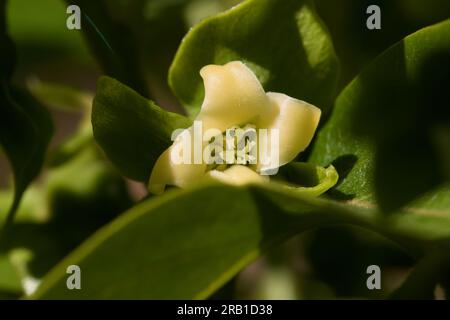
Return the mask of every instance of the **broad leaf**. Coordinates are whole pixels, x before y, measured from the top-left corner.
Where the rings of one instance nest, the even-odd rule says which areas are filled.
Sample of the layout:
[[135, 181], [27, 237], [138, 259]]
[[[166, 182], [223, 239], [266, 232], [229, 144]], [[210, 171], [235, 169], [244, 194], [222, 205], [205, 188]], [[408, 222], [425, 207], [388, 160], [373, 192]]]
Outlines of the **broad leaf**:
[[438, 208], [450, 215], [450, 190], [441, 186], [450, 180], [450, 165], [448, 149], [450, 151], [450, 114], [448, 89], [450, 85], [450, 20], [421, 30], [409, 36], [386, 51], [349, 84], [338, 97], [334, 110], [327, 124], [320, 132], [310, 160], [320, 165], [334, 164], [342, 179], [333, 193], [339, 199], [376, 203], [385, 211], [393, 211], [428, 191], [442, 188], [433, 195], [427, 195], [430, 201], [422, 204], [421, 208]]
[[192, 123], [186, 117], [165, 111], [141, 96], [133, 90], [111, 78], [101, 77], [98, 83], [97, 92], [93, 103], [92, 122], [95, 139], [112, 162], [126, 177], [140, 181], [148, 181], [152, 169], [154, 164], [163, 151], [171, 145], [171, 137], [173, 130], [187, 127]]
[[[230, 279], [240, 270], [268, 248], [280, 243], [295, 233], [320, 226], [338, 224], [351, 224], [371, 229], [400, 242], [407, 239], [410, 246], [416, 249], [427, 243], [431, 245], [450, 236], [450, 221], [447, 217], [418, 212], [408, 215], [402, 214], [383, 218], [370, 208], [346, 206], [333, 201], [306, 196], [296, 191], [271, 185], [238, 188], [222, 185], [200, 185], [190, 189], [172, 191], [160, 197], [147, 200], [122, 215], [89, 239], [49, 273], [33, 298], [38, 299], [109, 299], [179, 299], [206, 298]], [[66, 267], [73, 264], [80, 265], [82, 272], [82, 290], [66, 290]]]
[[195, 26], [186, 36], [180, 46], [169, 72], [169, 83], [175, 93], [186, 108], [190, 115], [194, 115], [198, 112], [204, 96], [204, 88], [199, 72], [202, 67], [209, 64], [222, 64], [235, 60], [242, 61], [253, 70], [267, 91], [281, 92], [316, 105], [325, 111], [330, 107], [337, 78], [338, 64], [331, 41], [325, 27], [317, 16], [310, 1], [298, 0], [248, 0], [230, 10], [208, 19]]

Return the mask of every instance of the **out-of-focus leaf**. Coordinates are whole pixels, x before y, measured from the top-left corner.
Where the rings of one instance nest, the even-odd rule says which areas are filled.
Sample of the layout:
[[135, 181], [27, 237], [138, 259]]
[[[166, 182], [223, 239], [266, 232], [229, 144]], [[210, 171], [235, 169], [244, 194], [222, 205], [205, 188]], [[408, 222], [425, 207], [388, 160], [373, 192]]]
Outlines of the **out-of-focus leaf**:
[[[399, 0], [395, 1], [387, 0], [342, 0], [338, 1], [332, 0], [314, 0], [318, 14], [329, 28], [341, 66], [339, 90], [344, 87], [367, 65], [387, 48], [412, 33], [427, 26], [443, 21], [449, 17], [450, 7], [450, 2], [446, 0]], [[381, 9], [381, 18], [382, 28], [376, 31], [366, 28], [366, 20], [370, 15], [365, 12], [370, 5], [378, 5]]]
[[82, 120], [80, 125], [75, 134], [70, 137], [61, 144], [57, 149], [53, 151], [49, 157], [48, 166], [58, 166], [73, 158], [81, 152], [82, 152], [85, 147], [93, 143], [92, 127], [89, 118], [90, 114], [86, 114]]
[[81, 119], [76, 132], [60, 144], [49, 156], [47, 164], [51, 166], [58, 166], [75, 156], [87, 146], [93, 142], [93, 138], [91, 120], [91, 114], [93, 98], [93, 93], [88, 92], [71, 87], [54, 83], [43, 82], [33, 77], [27, 84], [29, 89], [40, 102], [49, 107], [59, 110], [79, 113]]
[[67, 86], [55, 83], [44, 82], [36, 78], [32, 78], [27, 82], [27, 86], [30, 91], [41, 103], [53, 108], [65, 111], [74, 111], [78, 112], [90, 109], [92, 105], [93, 94]]
[[9, 82], [13, 71], [14, 63], [14, 50], [13, 45], [6, 32], [5, 10], [6, 6], [6, 1], [0, 1], [0, 45], [3, 49], [0, 65], [0, 143], [8, 159], [9, 159], [14, 176], [14, 184], [15, 194], [4, 224], [5, 228], [10, 224], [13, 218], [20, 201], [21, 196], [28, 185], [38, 174], [42, 165], [47, 146], [50, 140], [53, 129], [51, 120], [47, 110], [40, 105], [33, 97], [26, 92], [12, 87]]
[[142, 72], [142, 67], [139, 63], [139, 57], [136, 43], [131, 32], [127, 26], [114, 19], [110, 13], [106, 4], [103, 0], [95, 1], [79, 0], [67, 1], [68, 4], [74, 4], [80, 6], [82, 17], [82, 30], [89, 45], [98, 62], [106, 74], [115, 78], [128, 85], [141, 94], [148, 97], [148, 90], [146, 82]]
[[[68, 17], [66, 10], [67, 6], [65, 2], [61, 0], [42, 0], [38, 1], [18, 0], [10, 0], [8, 3], [7, 13], [9, 34], [14, 40], [20, 54], [21, 65], [39, 71], [33, 68], [33, 63], [43, 63], [47, 66], [52, 67], [60, 61], [64, 63], [75, 63], [79, 68], [80, 64], [85, 67], [87, 63], [92, 63], [87, 49], [84, 45], [81, 33], [66, 28], [66, 20]], [[53, 60], [53, 65], [45, 64], [48, 60]], [[67, 69], [72, 67], [64, 65]], [[69, 61], [64, 59], [70, 57]]]
[[[348, 85], [338, 97], [334, 110], [327, 124], [320, 132], [310, 160], [320, 165], [334, 164], [342, 178], [335, 190], [335, 196], [340, 199], [358, 201], [362, 201], [368, 205], [376, 202], [383, 211], [393, 211], [428, 191], [440, 189], [433, 194], [425, 196], [430, 200], [418, 208], [438, 210], [450, 214], [450, 194], [447, 188], [441, 186], [449, 180], [448, 172], [450, 167], [447, 156], [450, 147], [447, 128], [450, 128], [449, 88], [450, 84], [450, 20], [423, 29], [407, 37], [386, 51]], [[340, 173], [346, 171], [345, 176]]]
[[296, 162], [292, 162], [280, 168], [281, 170], [280, 175], [284, 177], [286, 181], [280, 182], [284, 184], [288, 181], [294, 185], [288, 185], [288, 187], [302, 195], [315, 197], [325, 192], [335, 185], [338, 180], [338, 174], [333, 166], [331, 165], [327, 168], [320, 167], [309, 163]]
[[95, 139], [112, 162], [126, 177], [140, 181], [148, 181], [152, 169], [154, 164], [163, 151], [171, 145], [171, 137], [173, 130], [187, 127], [192, 123], [186, 117], [165, 111], [157, 106], [152, 102], [144, 98], [134, 91], [112, 78], [102, 77], [98, 83], [97, 92], [93, 103], [92, 122]]
[[450, 265], [450, 256], [448, 252], [448, 246], [436, 249], [419, 261], [403, 284], [395, 291], [391, 294], [390, 298], [395, 300], [418, 299], [434, 299], [435, 295], [434, 293], [437, 284], [441, 280], [446, 272], [448, 272]]
[[[130, 206], [131, 202], [124, 180], [99, 154], [99, 150], [95, 146], [91, 135], [91, 143], [75, 155], [60, 165], [49, 169], [42, 182], [34, 184], [26, 190], [17, 212], [15, 222], [10, 228], [9, 236], [2, 243], [1, 253], [10, 260], [18, 249], [24, 248], [32, 254], [26, 264], [26, 275], [22, 272], [18, 276], [22, 281], [29, 282], [25, 277], [39, 279], [52, 267], [85, 239], [100, 227], [114, 218]], [[7, 207], [12, 197], [11, 192], [0, 192], [0, 210]], [[0, 272], [0, 291], [9, 283], [8, 274]], [[6, 284], [2, 289], [2, 283]]]
[[2, 91], [0, 94], [0, 141], [9, 160], [14, 174], [14, 180], [15, 194], [6, 223], [7, 224], [11, 222], [15, 211], [20, 201], [21, 196], [28, 185], [38, 174], [42, 165], [47, 147], [53, 130], [51, 119], [47, 111], [28, 94], [24, 91], [11, 90], [8, 85], [4, 84], [0, 88]]
[[20, 296], [22, 289], [20, 278], [9, 258], [8, 255], [0, 254], [0, 294], [3, 293], [15, 294]]
[[[296, 191], [269, 184], [261, 186], [237, 187], [213, 184], [201, 185], [188, 189], [172, 191], [160, 197], [146, 200], [121, 216], [93, 236], [48, 274], [33, 299], [72, 299], [76, 298], [93, 299], [121, 298], [130, 299], [176, 299], [206, 298], [230, 279], [241, 269], [269, 247], [276, 245], [295, 233], [320, 226], [339, 224], [351, 224], [370, 229], [397, 241], [407, 241], [411, 247], [419, 248], [437, 243], [450, 236], [450, 218], [442, 215], [430, 215], [425, 212], [414, 212], [382, 217], [374, 209], [345, 205], [334, 201], [300, 195]], [[78, 264], [83, 271], [82, 290], [66, 290], [66, 267], [72, 264]]]
[[317, 16], [310, 1], [288, 0], [249, 0], [225, 12], [205, 20], [193, 28], [186, 36], [180, 46], [169, 72], [169, 83], [173, 90], [190, 114], [194, 115], [198, 112], [204, 97], [204, 88], [199, 72], [202, 67], [209, 64], [222, 64], [234, 60], [241, 60], [253, 70], [267, 91], [282, 92], [299, 99], [303, 99], [320, 107], [323, 111], [327, 111], [332, 102], [337, 76], [338, 63], [332, 44], [325, 27]]
[[2, 49], [0, 52], [0, 74], [2, 81], [7, 81], [11, 76], [14, 70], [16, 61], [16, 54], [14, 45], [11, 39], [7, 33], [6, 10], [7, 0], [0, 0], [0, 44]]

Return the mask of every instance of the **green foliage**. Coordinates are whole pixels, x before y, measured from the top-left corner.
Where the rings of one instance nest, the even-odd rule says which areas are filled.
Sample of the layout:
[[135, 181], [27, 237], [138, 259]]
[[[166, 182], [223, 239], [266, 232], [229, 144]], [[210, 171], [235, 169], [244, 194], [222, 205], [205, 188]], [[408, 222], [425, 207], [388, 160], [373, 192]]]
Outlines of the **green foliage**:
[[5, 12], [5, 1], [0, 2], [0, 45], [2, 49], [0, 76], [0, 143], [11, 164], [12, 170], [14, 174], [14, 182], [15, 194], [4, 227], [7, 227], [12, 221], [15, 212], [19, 204], [22, 195], [28, 185], [38, 174], [43, 163], [46, 150], [52, 134], [53, 129], [50, 117], [46, 109], [41, 106], [35, 99], [24, 90], [16, 88], [10, 84], [10, 78], [12, 75], [14, 64], [14, 50], [12, 42], [6, 33]]
[[[94, 144], [92, 131], [85, 132], [85, 123], [81, 123], [78, 131], [67, 142], [63, 142], [53, 153], [52, 158], [56, 157], [59, 161], [52, 160], [52, 167], [47, 169], [45, 177], [38, 183], [34, 183], [27, 190], [18, 208], [15, 221], [10, 227], [10, 231], [2, 242], [0, 263], [5, 266], [0, 272], [0, 293], [18, 296], [23, 294], [21, 281], [27, 276], [39, 279], [60, 260], [102, 225], [111, 220], [131, 205], [131, 201], [123, 179], [100, 155], [100, 151]], [[12, 191], [0, 191], [0, 220], [6, 218], [6, 211], [13, 196]], [[85, 142], [67, 154], [67, 144], [81, 139]], [[28, 258], [18, 257], [17, 251], [26, 251]]]
[[85, 38], [97, 60], [106, 74], [120, 80], [126, 84], [133, 87], [137, 91], [144, 96], [148, 96], [148, 92], [146, 82], [139, 65], [139, 57], [137, 49], [132, 37], [127, 36], [132, 32], [129, 28], [114, 19], [110, 14], [105, 1], [101, 0], [97, 1], [76, 0], [74, 1], [67, 1], [68, 4], [74, 4], [82, 8], [83, 22], [83, 30]]
[[204, 95], [203, 85], [199, 72], [202, 67], [209, 64], [224, 64], [229, 61], [240, 60], [247, 64], [258, 77], [266, 91], [282, 92], [296, 98], [315, 104], [324, 111], [328, 111], [332, 103], [337, 77], [338, 64], [331, 41], [326, 30], [309, 1], [287, 0], [283, 1], [271, 0], [249, 0], [226, 12], [205, 20], [193, 28], [186, 36], [180, 46], [169, 72], [169, 84], [190, 115], [194, 115], [199, 111]]
[[[193, 20], [192, 1], [73, 1], [82, 7], [82, 29], [87, 43], [106, 76], [100, 77], [91, 110], [92, 95], [60, 85], [28, 81], [30, 90], [40, 102], [12, 83], [16, 56], [13, 44], [6, 32], [5, 1], [0, 0], [0, 149], [10, 160], [15, 179], [15, 190], [0, 191], [0, 219], [10, 221], [17, 208], [17, 218], [0, 247], [0, 297], [15, 298], [23, 294], [23, 278], [30, 276], [43, 281], [31, 299], [169, 299], [207, 299], [231, 280], [248, 264], [267, 252], [275, 252], [279, 263], [282, 242], [304, 231], [319, 229], [312, 237], [308, 259], [316, 274], [309, 280], [332, 296], [386, 297], [391, 291], [368, 292], [358, 272], [365, 273], [361, 265], [391, 260], [409, 268], [416, 259], [416, 267], [390, 298], [432, 298], [436, 284], [448, 285], [450, 222], [450, 120], [448, 92], [450, 85], [450, 19], [411, 34], [381, 54], [349, 83], [334, 101], [338, 72], [338, 62], [330, 36], [310, 0], [248, 0], [227, 11], [205, 19], [188, 32], [175, 54], [173, 49], [185, 27], [183, 19]], [[144, 74], [148, 66], [152, 87], [164, 88], [165, 84], [156, 83], [167, 71], [165, 66], [174, 53], [174, 59], [169, 71], [169, 84], [191, 118], [198, 112], [205, 94], [199, 71], [204, 65], [240, 60], [251, 68], [267, 91], [281, 92], [319, 106], [326, 116], [308, 155], [308, 163], [294, 162], [284, 165], [270, 183], [238, 187], [202, 180], [190, 188], [169, 190], [161, 196], [145, 196], [133, 207], [123, 176], [146, 183], [158, 158], [170, 145], [172, 130], [191, 126], [190, 118], [163, 110], [150, 100]], [[338, 42], [336, 46], [344, 56], [344, 83], [370, 57], [412, 30], [408, 23], [395, 33], [386, 34], [386, 28], [358, 43], [358, 38], [344, 37], [329, 13], [336, 6], [322, 0], [317, 1]], [[40, 103], [62, 110], [82, 113], [82, 120], [77, 131], [48, 154], [46, 150], [52, 133], [52, 124], [47, 111]], [[66, 290], [67, 265], [78, 264], [82, 270], [82, 290]], [[20, 19], [12, 24], [19, 39], [35, 38], [32, 23], [19, 23]], [[42, 167], [45, 156], [49, 159], [45, 176], [25, 191]], [[355, 56], [347, 54], [353, 40], [359, 49], [374, 39], [367, 50]], [[404, 0], [413, 5], [408, 13], [419, 15], [425, 5], [415, 0]], [[55, 29], [51, 17], [65, 6], [61, 5], [51, 10], [44, 28]], [[65, 38], [66, 31], [49, 34], [49, 44]], [[433, 11], [429, 22], [436, 20], [443, 13]], [[69, 47], [77, 44], [78, 36], [73, 33]], [[346, 277], [337, 276], [340, 267], [347, 269]], [[103, 157], [95, 143], [100, 147], [115, 169]], [[365, 5], [364, 1], [357, 5], [358, 16]], [[141, 53], [150, 58], [143, 67]], [[161, 105], [177, 108], [163, 99]], [[289, 274], [288, 280], [295, 283], [295, 275]], [[217, 297], [231, 288], [229, 284]]]
[[[296, 233], [316, 227], [340, 224], [351, 224], [373, 230], [400, 242], [408, 238], [408, 243], [416, 249], [424, 243], [431, 245], [450, 237], [450, 222], [445, 216], [429, 216], [425, 213], [404, 214], [382, 219], [373, 209], [343, 205], [335, 201], [319, 199], [277, 186], [239, 188], [220, 185], [200, 185], [195, 188], [171, 192], [157, 199], [148, 199], [121, 216], [86, 242], [65, 260], [60, 263], [46, 278], [34, 298], [45, 299], [63, 298], [67, 299], [148, 298], [175, 299], [206, 298], [265, 250], [280, 243]], [[83, 278], [86, 285], [79, 291], [67, 291], [65, 267], [77, 263], [84, 271]]]
[[[429, 190], [438, 188], [448, 180], [449, 161], [445, 154], [448, 149], [448, 132], [446, 128], [450, 128], [450, 118], [447, 89], [450, 84], [450, 21], [447, 21], [421, 30], [407, 37], [385, 52], [348, 85], [337, 98], [334, 111], [326, 126], [320, 131], [311, 159], [315, 163], [325, 165], [333, 162], [342, 176], [342, 170], [349, 172], [336, 189], [335, 195], [348, 200], [353, 199], [378, 204], [383, 211], [396, 210]], [[448, 188], [436, 192], [433, 208], [448, 213], [450, 208]]]
[[172, 131], [179, 128], [187, 128], [191, 122], [183, 116], [165, 111], [141, 96], [133, 90], [111, 78], [103, 77], [98, 81], [97, 93], [93, 104], [92, 121], [95, 139], [109, 158], [121, 172], [124, 176], [140, 181], [147, 182], [154, 164], [163, 151], [170, 146]]

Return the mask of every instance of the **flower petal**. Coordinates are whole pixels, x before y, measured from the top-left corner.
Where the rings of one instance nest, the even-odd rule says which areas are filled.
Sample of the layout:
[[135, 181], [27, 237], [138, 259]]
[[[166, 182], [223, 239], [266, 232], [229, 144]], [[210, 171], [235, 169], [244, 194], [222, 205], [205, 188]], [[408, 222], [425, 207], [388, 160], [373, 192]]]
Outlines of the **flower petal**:
[[252, 183], [264, 183], [269, 181], [269, 177], [260, 175], [256, 172], [246, 166], [240, 165], [234, 165], [224, 171], [212, 170], [205, 175], [213, 179], [218, 180], [224, 183], [234, 185], [244, 185]]
[[161, 154], [153, 168], [149, 181], [148, 188], [151, 193], [156, 194], [161, 194], [164, 192], [166, 185], [170, 185], [183, 188], [195, 182], [200, 178], [204, 176], [207, 166], [205, 163], [197, 164], [177, 164], [172, 161], [171, 156], [172, 151], [176, 148], [181, 141], [176, 141], [174, 144]]
[[[270, 137], [270, 129], [279, 129], [279, 165], [281, 166], [291, 161], [301, 152], [306, 149], [313, 137], [320, 120], [321, 110], [313, 105], [303, 101], [292, 98], [284, 94], [278, 93], [268, 92], [267, 96], [272, 103], [272, 111], [266, 118], [262, 117], [257, 125], [261, 129], [269, 129], [268, 133]], [[259, 169], [265, 170], [268, 168], [260, 168]]]
[[246, 124], [257, 116], [262, 115], [270, 111], [270, 102], [263, 89], [259, 81], [252, 71], [241, 62], [235, 61], [226, 64], [222, 66], [218, 65], [209, 65], [202, 68], [200, 74], [204, 80], [205, 90], [205, 96], [200, 113], [196, 119], [203, 121], [203, 129], [216, 128], [223, 131], [234, 125]]

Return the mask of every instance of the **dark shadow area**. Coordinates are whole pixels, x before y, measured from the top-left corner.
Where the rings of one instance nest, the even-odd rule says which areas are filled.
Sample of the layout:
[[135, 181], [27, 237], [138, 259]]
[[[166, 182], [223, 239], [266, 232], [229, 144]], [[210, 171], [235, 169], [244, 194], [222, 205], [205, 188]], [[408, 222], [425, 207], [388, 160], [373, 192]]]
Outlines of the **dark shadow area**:
[[366, 281], [368, 277], [366, 270], [367, 267], [374, 264], [380, 266], [384, 276], [388, 269], [404, 270], [404, 272], [413, 265], [414, 260], [410, 257], [399, 247], [392, 242], [370, 231], [356, 227], [342, 226], [321, 228], [314, 232], [309, 239], [307, 247], [307, 255], [313, 268], [315, 276], [331, 286], [337, 295], [345, 297], [357, 297], [380, 298], [389, 290], [382, 284], [382, 290], [368, 290], [366, 286]]
[[280, 167], [276, 178], [282, 178], [286, 181], [293, 184], [305, 187], [311, 187], [315, 186], [320, 183], [316, 168], [315, 166], [307, 163], [299, 162], [293, 162]]
[[333, 161], [332, 164], [335, 168], [338, 173], [339, 177], [338, 181], [334, 187], [327, 191], [325, 195], [331, 199], [344, 201], [353, 199], [356, 196], [353, 194], [347, 194], [343, 192], [338, 190], [338, 188], [342, 183], [351, 171], [355, 165], [358, 159], [356, 155], [350, 154], [340, 156]]
[[376, 199], [381, 209], [386, 212], [394, 211], [420, 195], [446, 181], [440, 156], [435, 143], [437, 128], [450, 125], [449, 93], [450, 83], [450, 47], [443, 47], [442, 41], [432, 49], [421, 47], [427, 45], [425, 37], [421, 37], [422, 43], [411, 43], [417, 46], [415, 61], [408, 61], [408, 71], [406, 65], [404, 44], [391, 48], [388, 55], [384, 55], [359, 76], [358, 89], [353, 92], [352, 130], [355, 135], [367, 137], [375, 146], [374, 186]]

